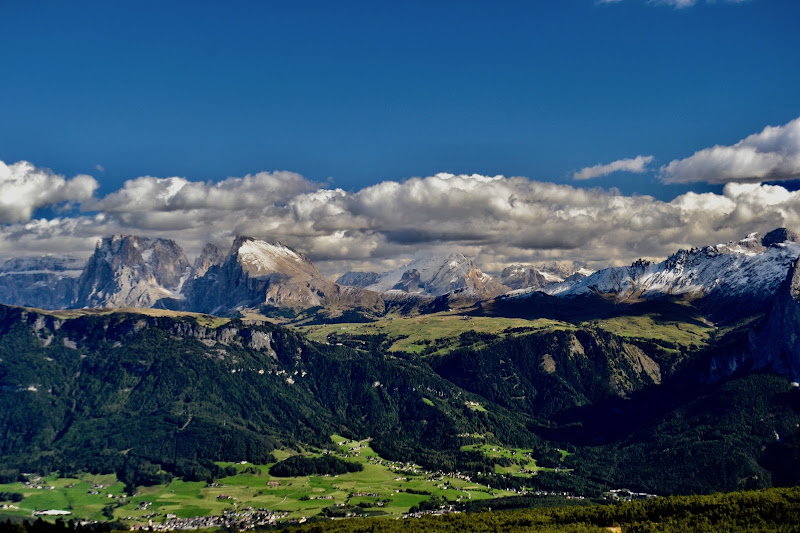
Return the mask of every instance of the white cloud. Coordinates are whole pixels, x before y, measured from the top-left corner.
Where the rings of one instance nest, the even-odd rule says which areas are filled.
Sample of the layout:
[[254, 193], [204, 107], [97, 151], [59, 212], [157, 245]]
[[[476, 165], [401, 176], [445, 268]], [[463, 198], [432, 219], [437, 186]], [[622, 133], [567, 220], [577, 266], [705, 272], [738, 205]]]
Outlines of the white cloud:
[[622, 171], [636, 173], [643, 173], [648, 171], [647, 165], [654, 160], [654, 156], [644, 156], [640, 155], [633, 158], [623, 159], [607, 164], [600, 164], [584, 168], [573, 174], [573, 179], [582, 180], [605, 176], [618, 171]]
[[91, 253], [97, 238], [114, 233], [130, 233], [175, 239], [191, 255], [198, 253], [206, 241], [227, 247], [237, 233], [273, 241], [280, 240], [305, 252], [324, 273], [342, 272], [351, 268], [385, 270], [412, 257], [419, 249], [440, 252], [457, 251], [477, 257], [479, 264], [501, 265], [510, 262], [565, 259], [587, 261], [594, 267], [629, 263], [639, 257], [661, 258], [681, 248], [726, 242], [754, 231], [766, 232], [781, 225], [800, 230], [800, 194], [774, 184], [728, 183], [721, 193], [688, 193], [666, 202], [647, 196], [627, 196], [600, 188], [589, 189], [535, 181], [521, 177], [440, 174], [398, 182], [389, 180], [354, 192], [321, 187], [293, 173], [262, 173], [242, 178], [231, 178], [218, 182], [196, 182], [180, 178], [139, 177], [101, 199], [84, 202], [84, 210], [90, 205], [99, 212], [81, 216], [17, 221], [0, 225], [0, 257], [49, 252]]
[[274, 173], [264, 172], [242, 177], [231, 177], [216, 183], [206, 182], [193, 182], [181, 177], [161, 178], [146, 176], [126, 181], [122, 189], [108, 195], [98, 202], [85, 205], [86, 209], [120, 212], [160, 210], [215, 209], [228, 210], [258, 207], [277, 202], [285, 202], [300, 193], [316, 189], [317, 185], [292, 172], [279, 171]]
[[98, 186], [97, 180], [87, 175], [77, 175], [70, 180], [47, 169], [34, 167], [30, 162], [22, 161], [9, 165], [0, 161], [0, 223], [29, 221], [35, 208], [58, 205], [67, 202], [77, 202], [91, 198]]
[[759, 133], [753, 134], [730, 146], [719, 145], [701, 150], [686, 159], [674, 160], [660, 169], [660, 178], [667, 183], [680, 183], [701, 182], [720, 184], [736, 181], [758, 182], [772, 180], [787, 180], [800, 178], [800, 117], [782, 126], [769, 126]]

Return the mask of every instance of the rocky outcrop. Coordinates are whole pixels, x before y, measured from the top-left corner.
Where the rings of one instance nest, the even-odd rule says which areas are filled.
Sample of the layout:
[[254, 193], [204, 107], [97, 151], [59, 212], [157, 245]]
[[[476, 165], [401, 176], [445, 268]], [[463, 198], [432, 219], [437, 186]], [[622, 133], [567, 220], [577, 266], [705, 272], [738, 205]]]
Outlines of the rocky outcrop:
[[377, 282], [380, 278], [381, 274], [374, 272], [357, 272], [351, 271], [344, 274], [337, 279], [336, 283], [340, 285], [364, 288]]
[[248, 237], [237, 237], [223, 264], [210, 266], [205, 274], [190, 281], [186, 286], [187, 308], [197, 311], [212, 313], [222, 313], [232, 310], [265, 306], [303, 308], [326, 306], [382, 308], [382, 302], [378, 295], [355, 287], [343, 287], [325, 279], [308, 258], [299, 252], [281, 243], [269, 243]]
[[74, 307], [141, 307], [176, 306], [175, 302], [182, 299], [182, 286], [191, 274], [191, 266], [184, 252], [174, 241], [166, 239], [152, 239], [129, 235], [116, 235], [100, 240], [79, 279]]
[[771, 231], [764, 236], [761, 242], [764, 247], [769, 247], [769, 246], [785, 242], [800, 242], [800, 235], [786, 228], [778, 228]]
[[750, 355], [755, 368], [767, 368], [784, 375], [795, 381], [800, 380], [800, 259], [793, 266], [777, 293], [773, 303], [772, 308], [763, 327], [758, 334], [750, 334]]
[[209, 243], [205, 245], [200, 254], [195, 261], [193, 268], [195, 277], [203, 276], [212, 266], [221, 265], [225, 260], [225, 255], [216, 245]]

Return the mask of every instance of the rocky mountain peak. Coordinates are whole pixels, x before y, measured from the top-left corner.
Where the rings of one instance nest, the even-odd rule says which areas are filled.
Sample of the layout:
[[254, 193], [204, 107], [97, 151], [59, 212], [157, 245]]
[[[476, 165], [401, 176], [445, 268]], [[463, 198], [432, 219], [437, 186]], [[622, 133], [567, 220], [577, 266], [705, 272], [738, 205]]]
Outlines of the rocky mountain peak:
[[785, 242], [800, 242], [800, 235], [786, 228], [778, 228], [767, 233], [762, 240], [762, 245], [765, 247]]
[[154, 239], [130, 235], [114, 235], [100, 240], [79, 279], [75, 304], [79, 307], [153, 307], [163, 300], [180, 299], [182, 286], [191, 274], [191, 264], [182, 249], [175, 241], [167, 239]]
[[298, 276], [310, 278], [321, 278], [320, 273], [309, 259], [301, 253], [280, 242], [270, 243], [249, 237], [241, 236], [236, 238], [230, 252], [230, 258], [240, 264], [250, 277], [268, 276], [277, 273], [294, 277]]
[[583, 278], [592, 273], [585, 265], [574, 261], [550, 261], [546, 262], [527, 264], [515, 264], [503, 269], [498, 279], [499, 282], [513, 290], [529, 289], [534, 290], [539, 290], [551, 284], [569, 281], [576, 281]]
[[620, 302], [630, 302], [668, 297], [679, 297], [698, 301], [705, 311], [719, 320], [732, 320], [746, 313], [754, 313], [768, 305], [786, 276], [791, 264], [800, 256], [800, 244], [787, 242], [781, 246], [764, 247], [760, 234], [753, 233], [740, 241], [679, 251], [659, 263], [636, 263], [630, 267], [615, 267], [602, 270], [576, 283], [564, 283], [549, 286], [544, 290], [550, 294], [562, 296], [599, 294], [609, 296]]
[[428, 255], [420, 257], [403, 266], [392, 271], [380, 274], [378, 278], [365, 288], [378, 292], [399, 291], [422, 296], [441, 296], [456, 292], [462, 295], [474, 297], [492, 297], [503, 293], [509, 289], [480, 270], [472, 260], [459, 253], [451, 253], [444, 255]]
[[195, 276], [202, 276], [213, 266], [222, 264], [226, 258], [225, 254], [215, 245], [211, 243], [207, 243], [203, 248], [200, 254], [196, 259], [193, 267]]
[[364, 307], [383, 306], [377, 295], [352, 287], [346, 291], [336, 284], [324, 279], [312, 262], [300, 252], [280, 242], [272, 243], [246, 236], [240, 236], [235, 239], [225, 260], [208, 268], [207, 272], [194, 278], [187, 286], [188, 307], [194, 310], [213, 313], [227, 312], [234, 309], [259, 308], [263, 306], [303, 308], [318, 306]]

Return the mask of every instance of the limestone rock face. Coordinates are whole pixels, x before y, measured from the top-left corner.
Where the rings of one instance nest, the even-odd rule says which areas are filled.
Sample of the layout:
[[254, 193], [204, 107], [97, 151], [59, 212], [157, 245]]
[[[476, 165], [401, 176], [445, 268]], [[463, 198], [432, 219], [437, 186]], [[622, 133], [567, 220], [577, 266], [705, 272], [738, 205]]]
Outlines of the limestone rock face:
[[224, 261], [220, 264], [210, 266], [204, 275], [194, 278], [187, 286], [187, 308], [196, 311], [216, 313], [239, 309], [263, 306], [306, 308], [318, 306], [366, 307], [371, 308], [383, 306], [378, 295], [355, 287], [343, 287], [325, 279], [309, 259], [299, 252], [281, 243], [269, 243], [248, 237], [237, 237]]
[[766, 320], [760, 331], [751, 333], [749, 340], [749, 352], [738, 364], [734, 364], [734, 369], [742, 364], [759, 369], [766, 368], [788, 377], [795, 381], [800, 380], [800, 260], [795, 262], [777, 292]]
[[174, 241], [166, 239], [153, 239], [128, 235], [115, 235], [101, 239], [79, 279], [74, 307], [158, 307], [168, 305], [175, 307], [175, 302], [183, 300], [182, 287], [193, 271], [184, 251]]
[[225, 261], [226, 256], [218, 247], [208, 242], [204, 247], [201, 253], [196, 259], [193, 267], [194, 269], [194, 276], [197, 277], [204, 275], [211, 266], [220, 265]]
[[381, 274], [374, 272], [356, 272], [353, 271], [345, 273], [336, 280], [337, 285], [350, 286], [364, 288], [376, 282], [380, 279]]
[[0, 302], [6, 304], [51, 309], [65, 308], [74, 300], [77, 281], [86, 262], [76, 257], [65, 255], [47, 255], [38, 257], [12, 258], [0, 264]]

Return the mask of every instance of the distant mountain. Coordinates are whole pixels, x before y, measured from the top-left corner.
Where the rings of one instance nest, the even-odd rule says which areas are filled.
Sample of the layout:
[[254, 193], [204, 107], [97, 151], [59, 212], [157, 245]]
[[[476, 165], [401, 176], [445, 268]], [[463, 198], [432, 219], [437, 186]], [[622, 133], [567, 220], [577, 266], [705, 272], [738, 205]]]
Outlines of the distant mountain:
[[525, 289], [529, 288], [535, 290], [542, 289], [552, 284], [557, 283], [577, 281], [593, 273], [583, 265], [573, 262], [555, 262], [511, 265], [502, 271], [497, 281], [513, 290]]
[[239, 236], [227, 253], [208, 243], [192, 266], [181, 248], [173, 240], [121, 235], [103, 238], [81, 271], [81, 261], [72, 257], [53, 256], [12, 259], [0, 265], [0, 302], [46, 308], [103, 307], [160, 307], [221, 314], [244, 309], [275, 308], [311, 309], [322, 308], [339, 316], [345, 309], [375, 317], [389, 309], [402, 313], [431, 312], [498, 298], [525, 300], [538, 291], [559, 299], [593, 296], [614, 304], [627, 304], [669, 297], [690, 301], [705, 315], [718, 323], [768, 311], [773, 298], [795, 260], [800, 256], [800, 237], [783, 227], [762, 237], [754, 233], [741, 241], [679, 251], [658, 264], [640, 260], [627, 267], [614, 267], [591, 273], [579, 264], [556, 262], [509, 266], [496, 279], [480, 270], [473, 261], [458, 253], [422, 256], [402, 267], [386, 273], [348, 272], [334, 283], [324, 278], [309, 259], [289, 246]]
[[491, 276], [482, 272], [473, 261], [458, 253], [445, 255], [431, 255], [418, 258], [406, 265], [392, 271], [380, 274], [361, 272], [349, 272], [339, 278], [338, 282], [368, 289], [379, 293], [398, 292], [420, 297], [438, 297], [453, 294], [464, 297], [490, 298], [506, 292], [508, 288], [494, 280]]
[[77, 280], [83, 269], [85, 261], [70, 255], [47, 255], [38, 257], [13, 258], [0, 263], [0, 302], [15, 305], [22, 305], [43, 308], [57, 308], [65, 306], [74, 299]]
[[677, 297], [694, 301], [710, 316], [728, 320], [750, 315], [765, 310], [783, 282], [793, 263], [800, 255], [800, 247], [795, 234], [783, 228], [771, 232], [763, 238], [755, 232], [741, 241], [679, 251], [662, 262], [656, 263], [640, 260], [627, 267], [615, 267], [601, 270], [583, 279], [550, 285], [543, 289], [548, 294], [560, 297], [599, 295], [620, 303], [630, 303], [667, 297]]
[[249, 237], [237, 237], [224, 261], [218, 264], [211, 262], [204, 274], [191, 280], [186, 287], [187, 302], [185, 308], [190, 310], [213, 313], [224, 313], [234, 309], [255, 308], [262, 306], [304, 308], [323, 306], [361, 307], [372, 309], [382, 309], [383, 303], [377, 294], [354, 287], [343, 287], [325, 279], [309, 259], [299, 252], [281, 243], [269, 243]]
[[192, 267], [184, 252], [174, 241], [167, 239], [153, 239], [129, 235], [116, 235], [101, 239], [78, 279], [76, 297], [72, 307], [175, 307], [174, 301], [183, 300], [182, 287], [192, 273]]

